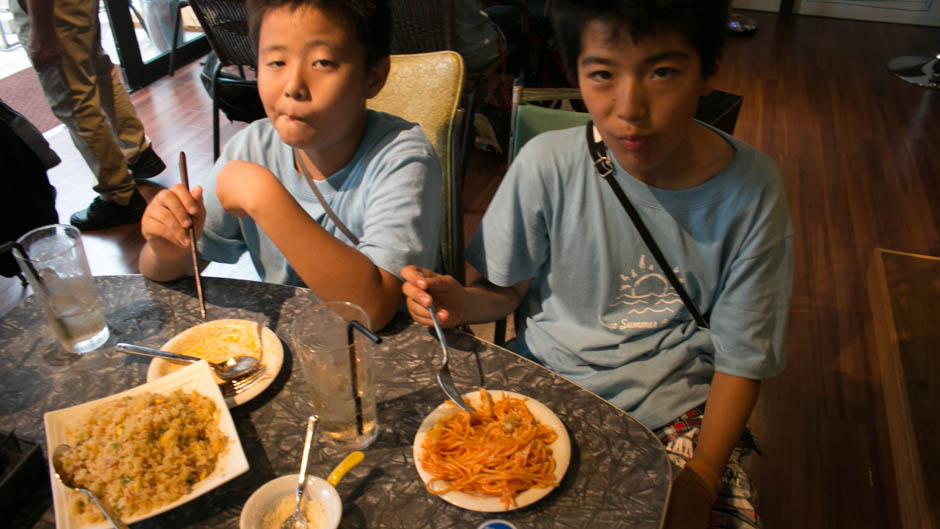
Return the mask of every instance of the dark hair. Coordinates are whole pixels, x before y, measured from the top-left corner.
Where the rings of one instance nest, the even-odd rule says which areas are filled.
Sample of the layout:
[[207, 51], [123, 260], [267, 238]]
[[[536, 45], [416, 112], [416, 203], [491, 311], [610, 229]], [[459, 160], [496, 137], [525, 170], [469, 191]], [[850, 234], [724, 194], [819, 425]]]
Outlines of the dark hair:
[[572, 78], [577, 80], [577, 59], [581, 51], [582, 33], [590, 22], [600, 20], [608, 22], [612, 39], [623, 38], [625, 30], [635, 42], [664, 30], [677, 30], [700, 55], [702, 76], [709, 77], [717, 73], [717, 64], [725, 44], [730, 6], [730, 0], [560, 0], [555, 2], [552, 11], [552, 21], [566, 65]]
[[369, 67], [390, 54], [391, 38], [391, 16], [386, 0], [247, 0], [249, 32], [256, 50], [259, 44], [260, 30], [264, 16], [273, 10], [285, 7], [294, 10], [303, 7], [312, 7], [320, 9], [335, 17], [338, 23], [345, 24], [365, 50], [365, 63]]

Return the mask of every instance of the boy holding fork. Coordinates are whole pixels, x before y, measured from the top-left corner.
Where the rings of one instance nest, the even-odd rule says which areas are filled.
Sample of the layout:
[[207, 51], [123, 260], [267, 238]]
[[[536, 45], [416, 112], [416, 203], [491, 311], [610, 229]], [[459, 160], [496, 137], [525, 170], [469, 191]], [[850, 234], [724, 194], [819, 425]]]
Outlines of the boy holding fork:
[[305, 285], [325, 300], [343, 299], [359, 305], [369, 314], [374, 329], [383, 328], [402, 304], [401, 281], [397, 273], [406, 263], [418, 262], [433, 268], [438, 255], [438, 235], [442, 216], [440, 163], [420, 127], [396, 117], [366, 109], [365, 102], [381, 90], [389, 70], [390, 22], [385, 0], [249, 0], [249, 26], [258, 50], [258, 89], [268, 117], [239, 132], [227, 143], [210, 179], [190, 192], [178, 185], [157, 195], [148, 207], [141, 225], [146, 242], [140, 254], [141, 273], [154, 280], [172, 280], [192, 272], [187, 229], [193, 225], [201, 259], [233, 263], [247, 250], [263, 281]]
[[[728, 0], [559, 0], [552, 20], [571, 72], [575, 74], [594, 126], [545, 133], [528, 142], [514, 161], [490, 205], [466, 255], [483, 277], [465, 288], [451, 278], [408, 266], [402, 273], [409, 311], [418, 322], [430, 323], [427, 309], [433, 297], [443, 326], [494, 321], [516, 312], [516, 352], [548, 367], [626, 410], [658, 434], [677, 470], [665, 520], [668, 528], [759, 527], [750, 481], [740, 462], [751, 447], [745, 426], [756, 401], [761, 380], [778, 374], [784, 366], [784, 346], [792, 278], [792, 234], [782, 177], [775, 163], [743, 142], [694, 119], [699, 98], [710, 91], [726, 33]], [[640, 222], [632, 221], [607, 178], [621, 187]], [[637, 227], [642, 223], [662, 253], [664, 267]]]

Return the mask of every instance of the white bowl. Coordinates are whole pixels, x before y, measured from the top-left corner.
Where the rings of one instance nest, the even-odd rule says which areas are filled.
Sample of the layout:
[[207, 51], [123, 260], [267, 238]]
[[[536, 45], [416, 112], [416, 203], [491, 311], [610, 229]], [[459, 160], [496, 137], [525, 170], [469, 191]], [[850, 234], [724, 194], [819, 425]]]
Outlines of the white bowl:
[[[261, 529], [265, 514], [276, 507], [279, 501], [286, 496], [295, 497], [298, 475], [286, 475], [269, 481], [256, 490], [248, 499], [242, 509], [239, 524], [240, 529]], [[326, 514], [326, 523], [322, 529], [336, 529], [341, 519], [342, 511], [342, 505], [340, 497], [333, 486], [323, 479], [315, 476], [308, 476], [305, 483], [304, 496], [309, 501], [316, 501], [321, 504]]]

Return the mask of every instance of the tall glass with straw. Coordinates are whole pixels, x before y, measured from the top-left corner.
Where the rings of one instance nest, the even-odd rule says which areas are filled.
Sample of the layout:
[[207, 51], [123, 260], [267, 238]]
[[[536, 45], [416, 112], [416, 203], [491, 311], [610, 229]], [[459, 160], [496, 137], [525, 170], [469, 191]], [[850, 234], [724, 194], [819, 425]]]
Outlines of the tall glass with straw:
[[95, 350], [108, 340], [109, 332], [100, 301], [82, 244], [80, 232], [72, 226], [55, 224], [39, 227], [25, 234], [15, 242], [3, 244], [2, 250], [11, 250], [43, 309], [53, 332], [64, 349], [74, 353], [85, 353]]
[[291, 340], [305, 377], [315, 411], [320, 416], [319, 431], [327, 443], [349, 450], [361, 449], [371, 444], [378, 435], [377, 411], [375, 394], [373, 348], [381, 340], [370, 331], [371, 322], [364, 310], [350, 302], [334, 301], [315, 305], [297, 315], [291, 326]]

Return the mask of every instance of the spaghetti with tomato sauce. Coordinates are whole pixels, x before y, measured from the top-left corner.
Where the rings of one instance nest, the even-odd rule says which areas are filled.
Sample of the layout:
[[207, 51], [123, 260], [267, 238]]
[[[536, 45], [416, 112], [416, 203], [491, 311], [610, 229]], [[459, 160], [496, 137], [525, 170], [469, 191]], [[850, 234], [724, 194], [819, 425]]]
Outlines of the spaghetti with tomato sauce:
[[426, 484], [428, 491], [438, 495], [453, 491], [497, 496], [508, 509], [514, 504], [514, 498], [519, 492], [535, 487], [558, 487], [554, 476], [555, 462], [550, 445], [559, 436], [552, 428], [537, 422], [525, 403], [525, 399], [510, 397], [504, 394], [502, 399], [494, 402], [484, 388], [480, 388], [480, 404], [473, 413], [461, 410], [437, 422], [427, 434], [422, 444], [421, 465], [432, 477]]

